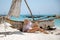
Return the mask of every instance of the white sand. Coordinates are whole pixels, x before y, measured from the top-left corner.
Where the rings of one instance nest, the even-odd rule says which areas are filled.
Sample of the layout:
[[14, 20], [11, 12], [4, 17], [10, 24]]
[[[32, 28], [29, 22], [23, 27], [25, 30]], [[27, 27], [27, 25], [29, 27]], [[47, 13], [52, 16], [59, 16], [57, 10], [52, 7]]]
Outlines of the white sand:
[[[1, 34], [0, 36], [0, 40], [60, 40], [60, 35], [49, 34], [37, 33], [23, 33], [15, 29], [9, 28], [11, 27], [7, 27], [6, 30], [6, 32], [10, 32], [10, 34], [8, 35], [6, 35], [6, 38], [4, 34]], [[4, 32], [4, 28], [5, 29], [3, 25], [0, 25], [0, 32]]]

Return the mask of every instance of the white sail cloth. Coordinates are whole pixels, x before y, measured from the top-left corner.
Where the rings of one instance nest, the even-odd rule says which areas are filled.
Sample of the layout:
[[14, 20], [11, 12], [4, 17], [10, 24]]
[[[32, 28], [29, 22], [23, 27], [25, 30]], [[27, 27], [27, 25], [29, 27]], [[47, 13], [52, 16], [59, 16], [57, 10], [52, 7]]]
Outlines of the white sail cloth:
[[20, 15], [21, 9], [21, 4], [22, 0], [12, 0], [12, 4], [8, 14], [8, 17], [14, 16], [17, 17]]

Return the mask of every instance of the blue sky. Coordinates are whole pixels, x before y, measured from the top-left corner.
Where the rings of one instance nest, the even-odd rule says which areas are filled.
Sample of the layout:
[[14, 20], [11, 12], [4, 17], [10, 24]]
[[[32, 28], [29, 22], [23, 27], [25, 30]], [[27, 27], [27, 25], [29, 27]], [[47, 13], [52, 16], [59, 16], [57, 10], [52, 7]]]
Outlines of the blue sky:
[[[30, 8], [31, 9], [33, 14], [38, 15], [42, 15], [55, 14], [60, 14], [60, 0], [27, 0], [28, 4], [29, 4]], [[12, 0], [0, 0], [0, 15], [3, 14], [8, 14], [9, 9], [11, 5]], [[30, 14], [25, 4], [24, 0], [22, 0], [21, 13], [22, 14], [26, 15], [27, 13], [27, 15]]]

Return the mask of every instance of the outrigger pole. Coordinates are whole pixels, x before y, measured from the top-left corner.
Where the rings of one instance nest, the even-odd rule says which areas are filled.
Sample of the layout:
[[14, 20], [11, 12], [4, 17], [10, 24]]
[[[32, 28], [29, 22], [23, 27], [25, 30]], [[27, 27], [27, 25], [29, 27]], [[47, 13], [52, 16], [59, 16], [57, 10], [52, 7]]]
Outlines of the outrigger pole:
[[34, 20], [34, 18], [32, 14], [32, 12], [26, 0], [24, 0], [25, 3], [30, 13], [33, 20]]

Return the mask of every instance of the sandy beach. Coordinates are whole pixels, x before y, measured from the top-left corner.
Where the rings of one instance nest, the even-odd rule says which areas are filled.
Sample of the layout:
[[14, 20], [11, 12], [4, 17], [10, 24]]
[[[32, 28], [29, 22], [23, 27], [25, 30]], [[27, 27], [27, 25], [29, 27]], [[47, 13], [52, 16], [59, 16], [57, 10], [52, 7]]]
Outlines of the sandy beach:
[[50, 34], [45, 34], [37, 32], [35, 33], [24, 33], [19, 31], [19, 30], [11, 28], [12, 27], [6, 26], [6, 32], [10, 33], [8, 35], [7, 33], [5, 37], [5, 29], [3, 24], [1, 24], [0, 28], [0, 32], [4, 33], [2, 34], [0, 34], [0, 40], [60, 40], [60, 35]]
[[3, 39], [8, 40], [60, 40], [60, 36], [54, 35], [50, 35], [52, 34], [47, 35], [39, 33], [40, 34], [32, 33], [22, 33], [24, 34], [19, 33], [21, 34], [16, 34], [8, 35], [5, 37], [1, 37], [0, 40], [5, 40]]

